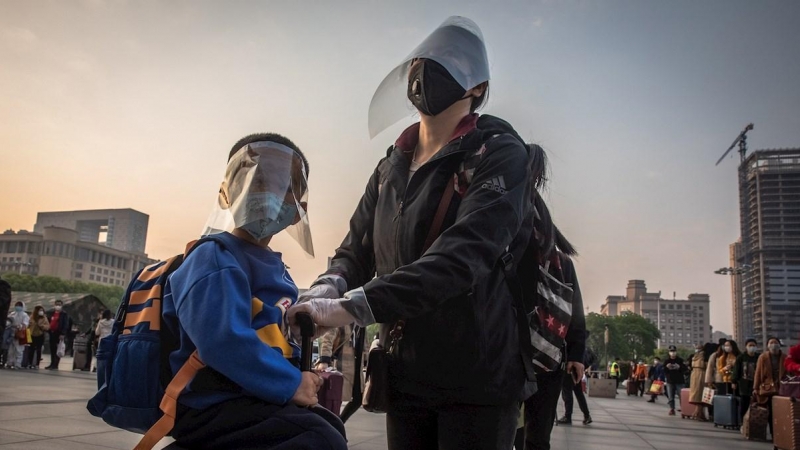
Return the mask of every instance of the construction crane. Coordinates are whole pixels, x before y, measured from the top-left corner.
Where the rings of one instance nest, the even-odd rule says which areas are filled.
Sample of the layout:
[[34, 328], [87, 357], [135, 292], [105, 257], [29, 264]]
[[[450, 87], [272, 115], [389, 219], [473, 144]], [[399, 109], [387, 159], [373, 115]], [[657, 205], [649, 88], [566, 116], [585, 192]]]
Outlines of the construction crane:
[[749, 123], [739, 135], [736, 139], [722, 156], [715, 165], [719, 165], [737, 144], [739, 145], [739, 151], [742, 163], [745, 160], [747, 147], [746, 143], [747, 135], [746, 137], [747, 132], [754, 129], [753, 123]]
[[[742, 245], [742, 256], [733, 263], [734, 267], [722, 268], [716, 271], [715, 274], [738, 276], [742, 277], [743, 288], [742, 296], [743, 300], [753, 298], [752, 279], [755, 275], [750, 271], [753, 270], [749, 230], [747, 225], [750, 217], [750, 207], [747, 195], [746, 174], [747, 170], [744, 164], [747, 150], [747, 133], [754, 129], [754, 124], [749, 123], [715, 164], [717, 167], [738, 144], [741, 161], [738, 171], [740, 211], [741, 222], [740, 227], [740, 233]], [[766, 315], [762, 305], [762, 319], [765, 319]], [[763, 267], [759, 266], [760, 269], [763, 273]], [[764, 331], [767, 324], [764, 322]]]

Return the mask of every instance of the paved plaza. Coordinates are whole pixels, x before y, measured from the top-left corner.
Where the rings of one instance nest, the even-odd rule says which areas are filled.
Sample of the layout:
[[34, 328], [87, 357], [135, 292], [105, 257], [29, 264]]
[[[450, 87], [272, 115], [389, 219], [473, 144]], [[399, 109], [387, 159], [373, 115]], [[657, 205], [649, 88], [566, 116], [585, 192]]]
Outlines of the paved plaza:
[[[138, 441], [138, 435], [109, 427], [100, 420], [89, 415], [85, 408], [86, 400], [93, 394], [95, 387], [94, 375], [86, 372], [52, 371], [19, 371], [0, 370], [0, 450], [26, 450], [131, 449]], [[772, 448], [771, 444], [745, 441], [738, 432], [714, 428], [712, 424], [696, 422], [668, 416], [665, 399], [661, 398], [658, 404], [650, 404], [638, 397], [627, 397], [623, 394], [615, 399], [588, 399], [594, 422], [589, 426], [581, 426], [578, 415], [576, 425], [554, 427], [552, 439], [552, 449], [590, 450], [605, 449], [712, 450], [716, 449], [733, 450], [743, 449], [768, 450]], [[386, 449], [386, 444], [383, 416], [360, 411], [347, 424], [350, 448], [361, 450]], [[72, 367], [71, 358], [62, 360], [62, 367]], [[170, 443], [166, 438], [157, 448], [162, 448]]]

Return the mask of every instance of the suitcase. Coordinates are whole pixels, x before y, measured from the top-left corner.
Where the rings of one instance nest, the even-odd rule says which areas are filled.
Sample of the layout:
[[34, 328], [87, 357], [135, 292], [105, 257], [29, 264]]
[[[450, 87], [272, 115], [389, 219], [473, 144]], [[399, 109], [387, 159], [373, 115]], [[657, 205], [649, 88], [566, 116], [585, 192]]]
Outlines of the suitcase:
[[344, 377], [342, 373], [337, 371], [331, 371], [327, 372], [321, 372], [320, 375], [323, 379], [323, 384], [318, 392], [319, 404], [328, 410], [338, 415], [340, 414], [343, 394]]
[[717, 427], [721, 426], [726, 429], [738, 429], [740, 425], [739, 422], [739, 398], [731, 395], [715, 395], [713, 400], [714, 416], [714, 426]]
[[690, 403], [691, 388], [685, 388], [680, 391], [680, 398], [681, 418], [685, 419], [693, 417], [697, 411], [698, 405]]
[[741, 433], [745, 439], [752, 440], [758, 440], [767, 441], [767, 427], [769, 420], [769, 413], [767, 408], [760, 406], [754, 402], [747, 411], [743, 419], [741, 427]]
[[773, 414], [773, 443], [776, 449], [783, 450], [796, 450], [800, 449], [800, 403], [795, 398], [775, 396], [772, 400]]
[[73, 358], [73, 365], [72, 370], [80, 370], [84, 371], [88, 370], [86, 366], [88, 359], [87, 352], [83, 349], [75, 348]]
[[87, 371], [87, 363], [90, 363], [90, 358], [87, 352], [88, 337], [84, 335], [77, 335], [73, 342], [73, 365], [72, 370], [80, 370]]
[[617, 393], [616, 388], [616, 379], [607, 379], [593, 378], [589, 380], [588, 393], [589, 397], [606, 398], [615, 398]]
[[35, 351], [32, 345], [28, 345], [24, 347], [24, 350], [21, 365], [24, 369], [25, 368], [32, 366], [33, 357]]
[[638, 395], [639, 381], [632, 380], [628, 380], [626, 388], [626, 392], [628, 396], [634, 395], [632, 396], [634, 396]]

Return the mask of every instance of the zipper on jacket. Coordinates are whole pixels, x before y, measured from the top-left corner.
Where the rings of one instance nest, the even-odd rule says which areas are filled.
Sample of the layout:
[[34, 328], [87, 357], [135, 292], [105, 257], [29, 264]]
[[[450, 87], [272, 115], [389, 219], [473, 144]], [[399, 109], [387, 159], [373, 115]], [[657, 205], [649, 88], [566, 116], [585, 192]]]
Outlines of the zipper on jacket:
[[[408, 180], [402, 199], [399, 204], [397, 213], [393, 219], [393, 223], [395, 223], [395, 264], [398, 269], [402, 264], [400, 256], [400, 225], [399, 220], [403, 215], [404, 204], [408, 196], [409, 187], [411, 186], [411, 180]], [[416, 175], [421, 171], [430, 167], [429, 163], [456, 155], [462, 155], [461, 158], [463, 158], [463, 153], [466, 151], [462, 149], [463, 142], [465, 135], [461, 135], [457, 140], [453, 140], [444, 146], [446, 147], [457, 143], [457, 149], [451, 153], [443, 154], [438, 154], [426, 162], [423, 166], [419, 168]]]
[[399, 207], [396, 215], [393, 219], [393, 222], [397, 222], [397, 221], [403, 214], [404, 201], [402, 201], [399, 203]]

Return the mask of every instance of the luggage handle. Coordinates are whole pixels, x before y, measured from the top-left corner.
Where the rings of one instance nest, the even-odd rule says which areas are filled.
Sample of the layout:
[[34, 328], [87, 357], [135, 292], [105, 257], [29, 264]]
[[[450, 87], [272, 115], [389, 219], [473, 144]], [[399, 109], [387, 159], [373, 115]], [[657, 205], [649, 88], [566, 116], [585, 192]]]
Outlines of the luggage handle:
[[301, 371], [311, 371], [312, 363], [312, 342], [316, 331], [316, 327], [310, 314], [306, 313], [298, 313], [295, 317], [296, 322], [300, 329], [301, 337]]

